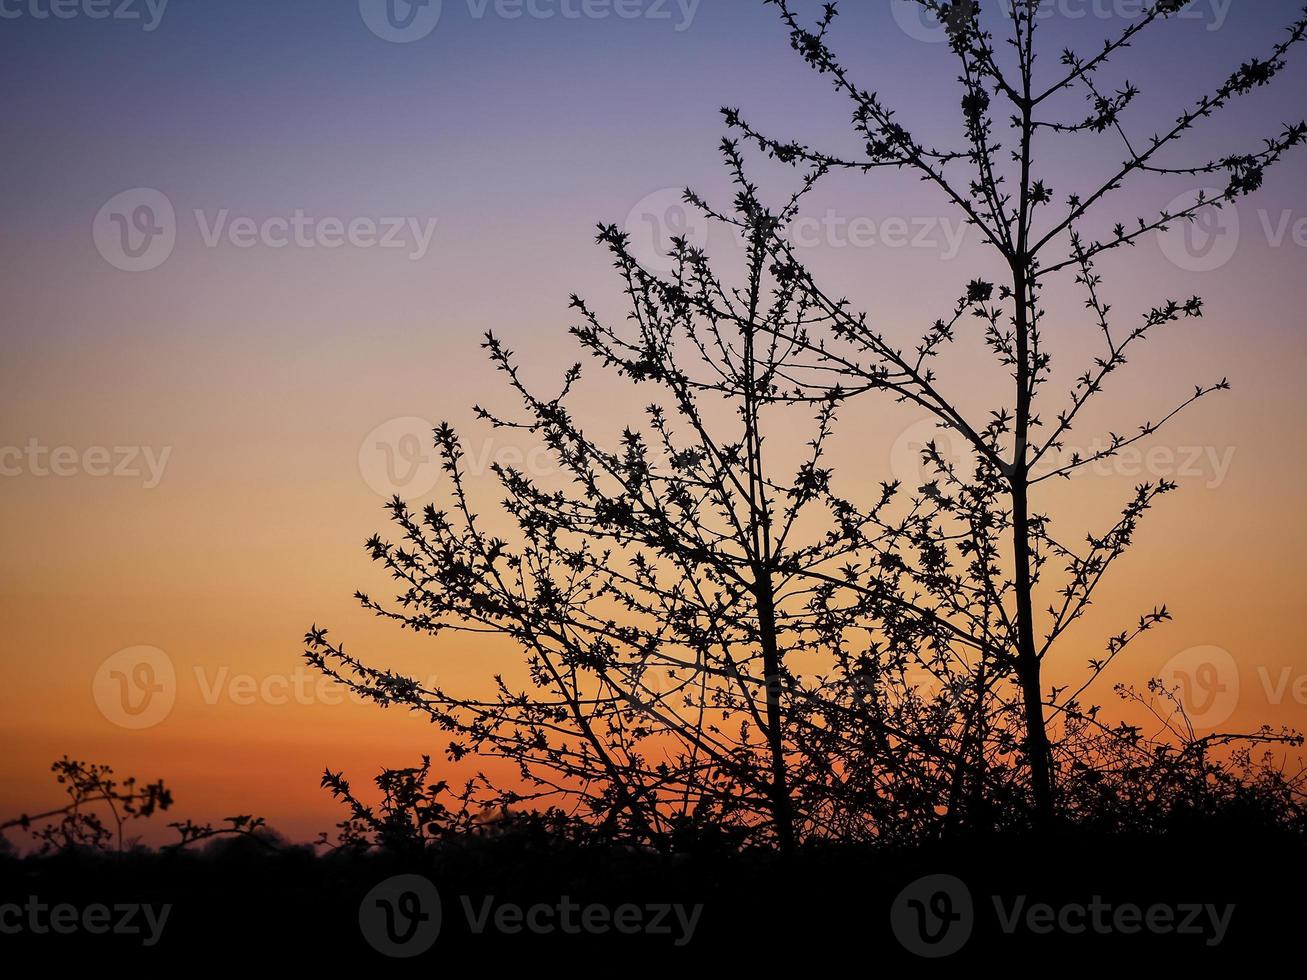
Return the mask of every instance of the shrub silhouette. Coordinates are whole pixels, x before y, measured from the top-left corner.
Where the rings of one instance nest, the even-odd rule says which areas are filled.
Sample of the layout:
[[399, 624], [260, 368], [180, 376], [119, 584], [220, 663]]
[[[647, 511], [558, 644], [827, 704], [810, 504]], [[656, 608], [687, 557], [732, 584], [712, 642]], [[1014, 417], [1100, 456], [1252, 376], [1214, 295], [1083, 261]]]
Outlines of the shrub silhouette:
[[[1160, 604], [1109, 640], [1076, 690], [1047, 689], [1042, 673], [1153, 506], [1177, 486], [1166, 479], [1137, 486], [1114, 523], [1075, 549], [1055, 537], [1053, 518], [1035, 509], [1041, 483], [1074, 476], [1151, 436], [1194, 403], [1229, 387], [1225, 379], [1202, 385], [1131, 435], [1109, 434], [1102, 450], [1052, 461], [1136, 348], [1163, 328], [1203, 314], [1200, 298], [1166, 299], [1126, 328], [1117, 325], [1095, 264], [1099, 257], [1259, 189], [1265, 172], [1307, 136], [1307, 124], [1287, 125], [1253, 152], [1173, 166], [1160, 157], [1201, 122], [1275, 79], [1307, 33], [1306, 16], [1262, 57], [1244, 63], [1156, 137], [1131, 140], [1124, 122], [1140, 91], [1128, 82], [1110, 91], [1101, 76], [1144, 32], [1160, 30], [1180, 5], [1159, 1], [1090, 57], [1066, 51], [1051, 83], [1037, 80], [1038, 2], [1010, 0], [1011, 35], [1001, 49], [981, 23], [982, 5], [918, 1], [943, 21], [962, 84], [960, 149], [925, 147], [877, 95], [855, 83], [831, 47], [836, 4], [805, 28], [788, 0], [772, 0], [798, 53], [852, 102], [862, 157], [846, 158], [764, 135], [730, 108], [722, 153], [736, 190], [728, 209], [687, 190], [684, 202], [743, 243], [743, 260], [726, 269], [684, 238], [674, 239], [667, 275], [642, 267], [622, 229], [600, 226], [628, 312], [616, 325], [575, 296], [573, 339], [602, 370], [636, 389], [648, 408], [606, 441], [604, 418], [585, 423], [574, 408], [583, 366], [573, 365], [555, 391], [542, 395], [516, 356], [490, 333], [482, 345], [521, 407], [517, 416], [478, 407], [485, 424], [537, 437], [557, 465], [556, 479], [495, 465], [501, 512], [489, 517], [471, 499], [459, 436], [446, 424], [433, 433], [447, 480], [444, 500], [415, 511], [397, 496], [388, 506], [397, 539], [371, 538], [367, 552], [400, 586], [392, 602], [357, 596], [376, 615], [449, 642], [490, 632], [521, 649], [522, 670], [495, 673], [489, 695], [428, 686], [364, 662], [315, 626], [306, 634], [306, 661], [367, 697], [425, 714], [448, 735], [447, 758], [509, 760], [518, 778], [497, 783], [481, 772], [457, 795], [464, 807], [538, 809], [557, 822], [577, 819], [608, 838], [664, 847], [710, 833], [788, 851], [804, 840], [911, 842], [963, 831], [1048, 830], [1058, 824], [1154, 830], [1235, 807], [1299, 828], [1304, 776], [1284, 769], [1272, 750], [1302, 743], [1291, 730], [1197, 735], [1175, 693], [1154, 682], [1144, 694], [1118, 687], [1119, 698], [1158, 715], [1159, 735], [1104, 720], [1085, 692], [1136, 639], [1172, 618]], [[905, 171], [935, 187], [1000, 258], [1006, 279], [958, 282], [957, 301], [906, 351], [870, 326], [868, 316], [826, 293], [784, 236], [808, 193], [834, 171]], [[965, 444], [969, 458], [959, 466], [931, 442], [922, 453], [935, 478], [916, 488], [891, 481], [845, 494], [829, 451], [843, 407], [882, 395], [918, 406]], [[424, 785], [430, 764], [381, 775], [382, 815], [359, 805], [338, 773], [326, 781], [374, 841], [425, 839], [462, 826]], [[1043, 290], [1058, 276], [1072, 280], [1104, 345], [1055, 411], [1043, 408], [1052, 360]], [[1222, 179], [1226, 187], [1179, 210], [1119, 223], [1101, 240], [1081, 230], [1131, 177], [1141, 173]], [[1036, 139], [1080, 136], [1122, 141], [1127, 161], [1091, 189], [1058, 200], [1035, 155]], [[972, 415], [950, 398], [937, 361], [973, 323], [1009, 387], [1009, 401]], [[802, 171], [799, 188], [773, 208], [748, 176], [744, 146]], [[1045, 107], [1082, 88], [1091, 108], [1084, 118], [1045, 117]], [[1003, 147], [992, 120], [1010, 110], [1016, 145]]]
[[[125, 853], [142, 849], [138, 839], [124, 837], [126, 826], [168, 810], [174, 803], [172, 792], [162, 779], [143, 784], [135, 777], [117, 778], [111, 765], [81, 762], [65, 756], [50, 767], [68, 799], [65, 805], [35, 814], [23, 814], [0, 823], [0, 832], [16, 828], [29, 833], [39, 846], [39, 853]], [[168, 823], [181, 838], [164, 849], [175, 850], [229, 838], [242, 838], [266, 847], [278, 847], [284, 840], [267, 826], [265, 819], [247, 814], [227, 818], [218, 825], [196, 824], [190, 820]], [[6, 848], [12, 850], [12, 842], [0, 836]]]

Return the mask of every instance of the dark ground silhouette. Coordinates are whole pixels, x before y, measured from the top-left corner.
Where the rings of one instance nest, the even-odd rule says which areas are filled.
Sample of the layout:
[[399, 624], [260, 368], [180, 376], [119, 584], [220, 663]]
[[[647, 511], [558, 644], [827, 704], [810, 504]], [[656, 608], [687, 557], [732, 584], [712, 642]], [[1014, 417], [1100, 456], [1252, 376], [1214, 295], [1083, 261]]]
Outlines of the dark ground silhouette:
[[[373, 888], [397, 875], [418, 873], [433, 883], [441, 897], [440, 930], [423, 960], [437, 965], [454, 950], [491, 964], [543, 962], [542, 956], [630, 973], [662, 960], [686, 964], [765, 962], [772, 956], [850, 957], [867, 967], [896, 962], [924, 963], [893, 928], [892, 909], [908, 910], [900, 929], [918, 928], [902, 891], [928, 875], [948, 874], [964, 884], [974, 906], [966, 943], [943, 963], [1052, 956], [1069, 967], [1088, 957], [1134, 961], [1145, 950], [1169, 963], [1250, 963], [1285, 957], [1299, 940], [1307, 853], [1299, 836], [1249, 835], [1244, 827], [1157, 839], [1077, 835], [1049, 841], [1032, 861], [1029, 839], [994, 837], [894, 851], [860, 847], [814, 848], [784, 859], [769, 853], [736, 854], [709, 849], [672, 858], [596, 846], [572, 845], [527, 830], [494, 838], [450, 841], [417, 861], [382, 855], [336, 854], [317, 856], [302, 848], [271, 851], [243, 840], [204, 852], [0, 858], [0, 906], [36, 898], [47, 906], [140, 903], [171, 907], [156, 944], [147, 947], [148, 928], [141, 935], [39, 934], [29, 929], [0, 938], [6, 953], [20, 948], [56, 960], [127, 960], [138, 963], [202, 961], [246, 965], [385, 961], [360, 926], [360, 908]], [[480, 935], [472, 930], [489, 898], [494, 915], [506, 905], [549, 907], [550, 934], [490, 925]], [[1024, 918], [1015, 935], [1004, 934], [996, 895], [1006, 916], [1046, 902], [1084, 932], [1071, 933]], [[612, 909], [638, 907], [638, 925], [655, 933], [618, 934], [611, 925]], [[608, 910], [579, 932], [568, 933], [558, 906], [566, 897], [575, 907], [570, 920], [576, 926], [588, 905]], [[1109, 924], [1124, 906], [1124, 918], [1108, 932], [1094, 931], [1094, 901], [1105, 904], [1098, 919]], [[953, 891], [944, 910], [963, 916], [960, 897]], [[1146, 926], [1152, 907], [1153, 920], [1179, 933]], [[926, 933], [939, 936], [938, 920], [929, 919]], [[684, 921], [694, 922], [687, 942]]]
[[[397, 794], [404, 804], [350, 805], [350, 817], [318, 845], [291, 845], [253, 816], [235, 817], [215, 827], [173, 822], [180, 840], [155, 850], [134, 846], [131, 830], [173, 805], [164, 783], [115, 782], [111, 770], [64, 760], [54, 767], [73, 803], [39, 820], [9, 822], [10, 834], [27, 832], [40, 850], [0, 852], [0, 948], [71, 962], [185, 963], [186, 956], [231, 965], [337, 965], [409, 958], [436, 965], [453, 952], [496, 965], [580, 964], [637, 973], [658, 963], [738, 966], [749, 958], [842, 956], [867, 965], [1056, 957], [1064, 965], [1156, 954], [1173, 965], [1259, 962], [1294, 947], [1301, 924], [1301, 882], [1307, 870], [1307, 824], [1290, 799], [1251, 791], [1151, 815], [1153, 826], [1123, 833], [1073, 827], [1054, 834], [968, 834], [910, 845], [808, 843], [787, 855], [705, 830], [684, 833], [664, 852], [614, 843], [584, 824], [538, 814], [510, 814], [468, 822], [454, 815], [420, 826], [423, 794]], [[123, 814], [122, 833], [98, 811]], [[325, 780], [340, 796], [338, 775]]]

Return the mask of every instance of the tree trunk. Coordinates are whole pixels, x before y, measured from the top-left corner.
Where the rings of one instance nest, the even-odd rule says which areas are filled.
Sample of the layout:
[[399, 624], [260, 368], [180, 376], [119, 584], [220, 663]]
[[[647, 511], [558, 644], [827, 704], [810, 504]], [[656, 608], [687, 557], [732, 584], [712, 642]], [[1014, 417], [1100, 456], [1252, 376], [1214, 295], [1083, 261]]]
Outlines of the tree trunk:
[[1053, 775], [1042, 700], [1041, 664], [1036, 644], [1033, 605], [1033, 578], [1030, 539], [1028, 442], [1031, 415], [1030, 356], [1030, 333], [1033, 323], [1027, 258], [1021, 253], [1014, 264], [1017, 358], [1017, 401], [1015, 425], [1015, 447], [1011, 478], [1013, 550], [1016, 598], [1017, 654], [1017, 673], [1022, 692], [1026, 730], [1026, 745], [1034, 806], [1034, 822], [1037, 828], [1046, 829], [1053, 823], [1055, 814]]
[[756, 590], [761, 644], [763, 653], [766, 696], [767, 743], [771, 759], [771, 806], [780, 848], [784, 853], [792, 851], [795, 843], [792, 810], [785, 759], [781, 699], [782, 678], [780, 653], [778, 648], [773, 589], [769, 572], [763, 572], [759, 579]]
[[1050, 745], [1047, 737], [1042, 697], [1041, 664], [1035, 643], [1029, 534], [1028, 491], [1023, 472], [1013, 489], [1013, 528], [1016, 571], [1018, 651], [1017, 656], [1017, 671], [1023, 698], [1025, 723], [1027, 732], [1026, 743], [1034, 802], [1035, 825], [1045, 829], [1054, 821], [1054, 792]]

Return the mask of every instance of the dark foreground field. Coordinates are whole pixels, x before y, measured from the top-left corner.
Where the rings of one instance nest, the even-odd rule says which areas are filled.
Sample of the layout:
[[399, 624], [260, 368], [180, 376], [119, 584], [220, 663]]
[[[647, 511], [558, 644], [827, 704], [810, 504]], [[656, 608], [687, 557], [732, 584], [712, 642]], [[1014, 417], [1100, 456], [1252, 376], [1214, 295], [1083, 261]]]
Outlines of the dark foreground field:
[[1233, 829], [1154, 840], [1069, 837], [1045, 841], [990, 838], [894, 853], [862, 849], [810, 849], [791, 859], [708, 852], [671, 857], [556, 843], [529, 833], [465, 840], [440, 847], [415, 860], [345, 853], [316, 856], [304, 849], [268, 850], [248, 838], [187, 852], [0, 858], [0, 946], [7, 955], [22, 949], [48, 963], [119, 962], [140, 968], [206, 963], [240, 968], [412, 960], [438, 970], [452, 953], [491, 966], [545, 967], [641, 975], [661, 965], [717, 964], [750, 970], [799, 961], [826, 970], [844, 958], [872, 969], [886, 963], [951, 966], [969, 962], [1030, 963], [1058, 971], [1156, 953], [1171, 965], [1292, 962], [1307, 920], [1307, 851], [1299, 838], [1248, 838]]

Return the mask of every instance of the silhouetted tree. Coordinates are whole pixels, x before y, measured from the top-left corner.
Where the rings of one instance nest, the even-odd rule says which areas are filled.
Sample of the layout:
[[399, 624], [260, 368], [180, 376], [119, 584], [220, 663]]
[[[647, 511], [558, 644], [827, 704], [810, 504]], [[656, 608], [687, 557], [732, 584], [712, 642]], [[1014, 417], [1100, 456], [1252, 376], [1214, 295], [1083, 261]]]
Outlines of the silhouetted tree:
[[[936, 188], [1000, 257], [1006, 276], [997, 286], [974, 280], [948, 316], [933, 323], [910, 353], [870, 326], [867, 316], [822, 291], [778, 232], [771, 240], [772, 256], [825, 334], [785, 332], [779, 342], [797, 342], [844, 387], [876, 389], [923, 408], [968, 444], [975, 464], [959, 470], [931, 445], [925, 453], [940, 477], [916, 493], [941, 502], [958, 534], [941, 533], [959, 559], [960, 577], [943, 582], [940, 597], [979, 624], [991, 671], [1017, 680], [1030, 791], [1039, 823], [1052, 821], [1057, 803], [1057, 774], [1075, 753], [1058, 751], [1049, 734], [1050, 718], [1097, 724], [1079, 700], [1087, 685], [1139, 635], [1170, 617], [1164, 605], [1144, 614], [1134, 627], [1110, 638], [1105, 655], [1089, 662], [1090, 679], [1073, 693], [1045, 690], [1041, 668], [1058, 641], [1085, 611], [1109, 567], [1126, 551], [1145, 512], [1176, 485], [1165, 480], [1139, 486], [1114, 525], [1076, 549], [1054, 538], [1051, 521], [1034, 500], [1040, 483], [1066, 477], [1147, 438], [1196, 401], [1229, 385], [1223, 379], [1197, 387], [1158, 417], [1105, 439], [1101, 449], [1056, 460], [1070, 432], [1133, 350], [1163, 326], [1203, 314], [1201, 299], [1164, 300], [1131, 325], [1120, 326], [1102, 292], [1097, 257], [1261, 188], [1265, 172], [1307, 136], [1307, 125], [1297, 122], [1266, 138], [1260, 147], [1211, 160], [1181, 161], [1170, 155], [1198, 125], [1275, 79], [1307, 32], [1307, 17], [1298, 19], [1264, 56], [1247, 61], [1153, 136], [1130, 134], [1125, 116], [1141, 92], [1131, 83], [1110, 84], [1102, 75], [1134, 41], [1185, 7], [1183, 0], [1158, 0], [1090, 55], [1065, 50], [1054, 72], [1037, 72], [1041, 0], [957, 1], [915, 0], [943, 24], [959, 73], [962, 141], [956, 148], [929, 147], [878, 94], [856, 83], [830, 44], [838, 6], [828, 3], [813, 26], [804, 26], [791, 0], [765, 0], [778, 9], [797, 52], [851, 101], [861, 155], [844, 156], [765, 136], [732, 109], [724, 110], [729, 125], [773, 158], [817, 171], [904, 171]], [[1053, 361], [1044, 326], [1049, 312], [1042, 294], [1061, 275], [1077, 283], [1104, 348], [1079, 377], [1059, 408], [1041, 408]], [[979, 318], [989, 350], [1012, 379], [1011, 398], [983, 413], [968, 414], [935, 373], [935, 360], [964, 330], [969, 317]], [[1179, 210], [1116, 221], [1109, 234], [1093, 238], [1081, 230], [1107, 209], [1132, 178], [1144, 175], [1220, 179], [1225, 187]], [[1118, 140], [1125, 156], [1119, 167], [1091, 186], [1058, 196], [1053, 176], [1042, 171], [1037, 150], [1054, 139], [1096, 136]], [[1004, 7], [1011, 34], [997, 44], [981, 18]], [[1037, 612], [1050, 561], [1064, 568], [1044, 616]], [[1003, 144], [994, 122], [1005, 115], [1011, 123], [1011, 144]], [[1072, 107], [1079, 95], [1089, 104], [1084, 114]], [[998, 534], [1008, 539], [1000, 554]]]
[[[1161, 606], [1112, 639], [1079, 690], [1045, 692], [1041, 669], [1170, 481], [1139, 486], [1114, 524], [1078, 551], [1059, 542], [1031, 499], [1035, 487], [1130, 447], [1226, 381], [1201, 386], [1165, 416], [1091, 454], [1050, 463], [1089, 402], [1138, 344], [1162, 326], [1202, 314], [1200, 300], [1165, 301], [1122, 334], [1101, 296], [1095, 257], [1257, 188], [1264, 171], [1307, 134], [1301, 123], [1287, 128], [1255, 154], [1178, 167], [1158, 156], [1202, 119], [1274, 77], [1307, 29], [1302, 20], [1266, 60], [1250, 62], [1144, 147], [1125, 137], [1121, 115], [1138, 94], [1132, 85], [1101, 97], [1097, 75], [1141, 32], [1179, 7], [1161, 2], [1091, 58], [1065, 53], [1057, 76], [1042, 84], [1034, 72], [1038, 2], [1011, 0], [1010, 68], [980, 25], [978, 5], [922, 3], [942, 17], [962, 71], [964, 148], [946, 151], [921, 146], [874, 93], [856, 87], [827, 45], [834, 5], [808, 30], [784, 0], [773, 0], [800, 53], [852, 100], [865, 158], [846, 159], [761, 135], [733, 109], [725, 117], [745, 142], [805, 171], [800, 188], [779, 208], [768, 209], [734, 140], [721, 147], [736, 190], [730, 209], [687, 191], [685, 200], [744, 246], [735, 280], [714, 269], [706, 252], [676, 238], [667, 275], [643, 269], [619, 228], [599, 229], [621, 279], [628, 316], [615, 326], [577, 297], [575, 339], [603, 368], [648, 393], [644, 419], [613, 436], [573, 412], [581, 365], [568, 371], [557, 394], [538, 395], [512, 353], [492, 334], [483, 345], [523, 406], [520, 418], [478, 409], [484, 422], [541, 439], [559, 470], [553, 478], [496, 465], [503, 513], [487, 517], [470, 499], [458, 436], [444, 424], [434, 434], [448, 480], [447, 501], [415, 513], [398, 497], [387, 505], [401, 540], [370, 539], [367, 550], [401, 586], [392, 603], [357, 595], [366, 608], [419, 633], [506, 637], [525, 654], [525, 677], [499, 672], [488, 695], [428, 687], [350, 654], [315, 626], [306, 636], [306, 660], [376, 702], [419, 710], [451, 735], [447, 756], [509, 760], [520, 778], [508, 785], [479, 773], [455, 796], [463, 805], [552, 807], [550, 820], [578, 819], [608, 837], [665, 845], [707, 831], [788, 848], [805, 838], [916, 840], [957, 829], [1048, 825], [1060, 812], [1084, 823], [1120, 820], [1146, 800], [1152, 826], [1197, 808], [1253, 782], [1297, 808], [1303, 780], [1245, 752], [1232, 761], [1212, 757], [1220, 745], [1300, 742], [1291, 732], [1196, 736], [1169, 692], [1154, 687], [1148, 706], [1172, 706], [1173, 741], [1102, 721], [1079, 701], [1087, 686], [1137, 637], [1170, 617]], [[784, 236], [807, 194], [834, 170], [906, 169], [937, 187], [998, 252], [1010, 281], [958, 283], [958, 301], [906, 352], [821, 288]], [[967, 442], [972, 460], [959, 468], [932, 443], [923, 452], [937, 476], [923, 486], [842, 487], [827, 456], [841, 406], [874, 390], [922, 407]], [[465, 818], [445, 809], [423, 768], [382, 773], [380, 813], [358, 802], [338, 773], [325, 782], [353, 811], [341, 841], [433, 840]], [[1078, 282], [1106, 346], [1050, 423], [1038, 408], [1051, 371], [1041, 291], [1058, 272]], [[1225, 192], [1092, 241], [1079, 231], [1084, 215], [1137, 173], [1227, 175]], [[1059, 206], [1035, 159], [1036, 138], [1111, 132], [1128, 144], [1121, 172]], [[932, 365], [969, 322], [979, 322], [998, 367], [1012, 378], [1011, 403], [971, 416], [950, 398]], [[1054, 102], [1083, 86], [1091, 114], [1070, 124], [1045, 119]], [[1016, 147], [1005, 151], [993, 133], [997, 99], [1011, 104]], [[1035, 613], [1050, 560], [1066, 570], [1044, 619]], [[810, 440], [792, 438], [805, 418]]]
[[[124, 828], [133, 821], [151, 818], [158, 812], [167, 811], [174, 803], [172, 792], [162, 779], [142, 784], [134, 776], [119, 780], [111, 766], [74, 760], [65, 756], [50, 767], [68, 799], [64, 805], [34, 814], [24, 814], [0, 823], [0, 831], [18, 828], [31, 834], [42, 853], [82, 851], [123, 853], [140, 847], [138, 841], [124, 838]], [[217, 826], [185, 820], [168, 824], [181, 838], [164, 849], [177, 850], [218, 838], [249, 838], [268, 848], [276, 848], [282, 841], [260, 816], [240, 815], [226, 818]]]
[[[421, 767], [385, 770], [376, 777], [375, 784], [383, 796], [377, 805], [369, 805], [358, 798], [343, 773], [325, 770], [321, 785], [349, 809], [349, 816], [338, 824], [335, 842], [324, 831], [317, 843], [334, 849], [365, 850], [375, 847], [401, 853], [419, 852], [430, 842], [455, 833], [466, 832], [475, 826], [477, 813], [469, 805], [471, 786], [463, 796], [453, 793], [446, 781], [429, 782], [431, 759], [423, 755]], [[457, 806], [446, 805], [445, 799], [462, 804]]]
[[[421, 710], [454, 735], [447, 754], [510, 759], [532, 792], [496, 787], [482, 774], [463, 794], [497, 806], [547, 802], [580, 806], [612, 834], [660, 844], [687, 830], [735, 828], [744, 838], [760, 832], [785, 850], [810, 833], [852, 838], [904, 832], [934, 818], [956, 752], [955, 714], [921, 702], [908, 673], [924, 664], [951, 679], [961, 675], [943, 659], [977, 640], [904, 592], [899, 549], [937, 550], [928, 537], [937, 502], [925, 500], [890, 522], [880, 511], [895, 496], [888, 485], [866, 510], [836, 494], [825, 456], [843, 391], [804, 395], [784, 369], [813, 310], [798, 281], [776, 274], [770, 250], [775, 224], [792, 218], [803, 191], [772, 217], [742, 177], [733, 223], [746, 247], [742, 277], [732, 286], [715, 274], [704, 252], [676, 239], [672, 274], [660, 279], [639, 266], [620, 230], [602, 226], [598, 239], [613, 255], [630, 312], [624, 328], [609, 325], [578, 297], [576, 340], [605, 368], [650, 393], [643, 426], [624, 427], [611, 450], [572, 414], [569, 398], [582, 376], [579, 363], [567, 372], [560, 394], [540, 397], [525, 381], [515, 357], [492, 335], [483, 344], [526, 410], [521, 420], [478, 411], [495, 428], [523, 430], [542, 440], [565, 478], [550, 484], [511, 467], [495, 467], [515, 541], [493, 535], [467, 495], [458, 437], [444, 424], [434, 434], [450, 485], [450, 507], [427, 506], [419, 518], [398, 498], [388, 506], [404, 542], [371, 539], [367, 548], [404, 588], [389, 606], [360, 594], [367, 609], [431, 634], [491, 632], [511, 638], [527, 656], [526, 684], [496, 674], [493, 697], [469, 697], [370, 667], [314, 629], [307, 636], [307, 661], [374, 700]], [[796, 411], [811, 419], [809, 442], [776, 443], [768, 432], [786, 432]]]
[[0, 823], [0, 832], [15, 827], [30, 832], [43, 851], [82, 849], [106, 850], [112, 847], [121, 853], [125, 848], [124, 827], [128, 822], [151, 817], [156, 811], [169, 809], [173, 796], [161, 780], [140, 785], [134, 776], [119, 780], [110, 766], [77, 761], [65, 756], [50, 767], [68, 799], [64, 805], [36, 814], [26, 814]]

